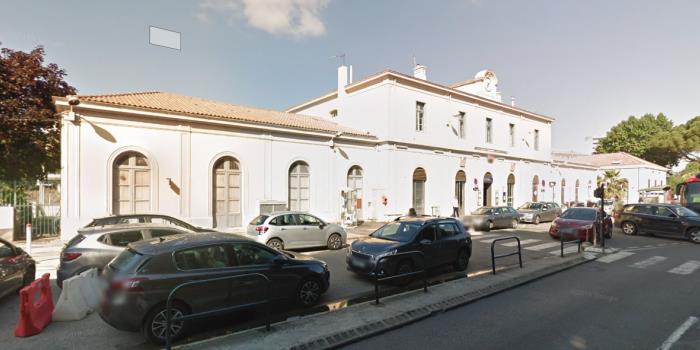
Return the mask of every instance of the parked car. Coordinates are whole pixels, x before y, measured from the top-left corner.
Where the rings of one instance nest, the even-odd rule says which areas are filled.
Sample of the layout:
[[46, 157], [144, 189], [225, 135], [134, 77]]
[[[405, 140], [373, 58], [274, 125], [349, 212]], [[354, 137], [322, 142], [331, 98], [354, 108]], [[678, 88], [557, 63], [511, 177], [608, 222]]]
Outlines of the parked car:
[[304, 212], [286, 211], [259, 215], [250, 222], [246, 231], [248, 237], [258, 242], [279, 250], [288, 249], [326, 246], [329, 250], [336, 250], [345, 246], [347, 239], [347, 232], [338, 225], [326, 222], [315, 216]]
[[527, 202], [519, 207], [518, 211], [520, 214], [520, 221], [523, 222], [538, 224], [545, 221], [554, 221], [562, 212], [561, 207], [557, 203], [551, 202], [537, 202], [535, 203]]
[[66, 243], [60, 254], [60, 263], [57, 270], [57, 285], [61, 287], [63, 281], [69, 278], [92, 268], [96, 268], [101, 271], [105, 265], [124, 250], [129, 243], [147, 239], [193, 232], [180, 227], [160, 224], [142, 224], [128, 224], [108, 225], [104, 227], [96, 227], [78, 234]]
[[559, 240], [562, 235], [565, 240], [572, 240], [579, 239], [583, 241], [588, 241], [592, 242], [594, 238], [599, 231], [599, 226], [602, 220], [604, 224], [604, 231], [605, 238], [612, 238], [613, 225], [611, 217], [606, 214], [601, 214], [599, 210], [592, 208], [586, 208], [574, 207], [567, 210], [552, 222], [549, 231], [550, 237]]
[[[261, 274], [270, 279], [269, 289], [266, 282], [251, 276], [206, 283], [183, 288], [175, 295], [170, 315], [175, 316], [212, 311], [222, 308], [264, 301], [269, 290], [270, 300], [281, 300], [292, 299], [304, 306], [314, 305], [329, 287], [330, 275], [326, 263], [306, 255], [275, 250], [240, 235], [217, 233], [202, 233], [194, 235], [177, 235], [131, 243], [123, 252], [108, 264], [103, 273], [109, 285], [99, 311], [101, 318], [117, 329], [128, 331], [142, 331], [147, 338], [156, 343], [163, 343], [165, 339], [166, 300], [170, 291], [180, 284], [191, 281], [254, 274]], [[171, 328], [174, 339], [184, 334], [188, 322], [174, 322]]]
[[128, 214], [126, 215], [116, 215], [99, 218], [95, 218], [82, 229], [78, 231], [80, 232], [97, 227], [103, 227], [116, 225], [137, 224], [152, 223], [156, 224], [177, 226], [193, 232], [211, 232], [215, 230], [195, 226], [171, 216], [159, 214]]
[[[347, 251], [346, 261], [348, 269], [362, 275], [369, 276], [378, 276], [402, 274], [421, 268], [427, 269], [450, 264], [458, 271], [466, 271], [472, 252], [472, 243], [470, 235], [465, 229], [461, 222], [453, 218], [407, 218], [388, 223], [375, 231], [366, 238], [354, 241]], [[387, 258], [377, 264], [378, 260], [383, 257], [411, 251], [418, 251], [424, 254], [424, 261], [419, 254], [408, 254], [394, 258]]]
[[625, 206], [618, 221], [624, 234], [631, 235], [640, 234], [638, 233], [677, 238], [687, 239], [695, 243], [700, 243], [700, 214], [680, 205], [664, 204], [631, 204]]
[[0, 298], [15, 292], [35, 280], [36, 266], [35, 260], [28, 254], [20, 248], [7, 241], [0, 239]]
[[520, 218], [520, 214], [516, 210], [511, 207], [505, 206], [499, 207], [483, 207], [479, 208], [473, 212], [465, 220], [466, 224], [476, 230], [484, 230], [488, 231], [493, 229], [502, 228], [517, 228], [518, 223]]

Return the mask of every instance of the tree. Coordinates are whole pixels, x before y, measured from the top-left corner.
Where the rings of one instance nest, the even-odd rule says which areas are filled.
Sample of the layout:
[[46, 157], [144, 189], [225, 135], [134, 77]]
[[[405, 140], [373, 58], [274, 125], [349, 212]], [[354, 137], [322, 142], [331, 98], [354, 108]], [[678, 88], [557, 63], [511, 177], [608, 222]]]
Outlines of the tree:
[[625, 152], [663, 166], [670, 166], [678, 163], [677, 155], [670, 152], [659, 152], [659, 149], [651, 150], [651, 144], [659, 135], [669, 132], [673, 129], [673, 122], [667, 118], [664, 114], [660, 113], [656, 116], [650, 114], [646, 114], [640, 118], [631, 115], [627, 120], [621, 122], [611, 128], [604, 137], [599, 140], [595, 152], [602, 153]]
[[598, 177], [598, 183], [603, 182], [607, 183], [605, 191], [605, 199], [611, 199], [617, 196], [622, 199], [627, 197], [628, 185], [628, 180], [619, 178], [620, 171], [616, 170], [605, 170], [603, 175]]
[[695, 161], [697, 162], [692, 162], [688, 163], [685, 169], [675, 174], [670, 176], [668, 180], [668, 186], [675, 190], [677, 184], [683, 183], [687, 179], [696, 175], [700, 173], [700, 161]]
[[63, 96], [75, 94], [77, 90], [64, 81], [65, 71], [53, 63], [44, 65], [44, 48], [38, 47], [29, 52], [16, 51], [6, 48], [0, 48], [0, 181], [34, 181], [45, 177], [47, 173], [58, 170], [60, 165], [60, 121], [52, 101], [52, 96]]
[[652, 140], [650, 146], [649, 153], [652, 157], [661, 156], [668, 156], [672, 155], [678, 159], [682, 159], [691, 162], [700, 161], [700, 116], [697, 116], [684, 124], [679, 125], [666, 132], [662, 133]]

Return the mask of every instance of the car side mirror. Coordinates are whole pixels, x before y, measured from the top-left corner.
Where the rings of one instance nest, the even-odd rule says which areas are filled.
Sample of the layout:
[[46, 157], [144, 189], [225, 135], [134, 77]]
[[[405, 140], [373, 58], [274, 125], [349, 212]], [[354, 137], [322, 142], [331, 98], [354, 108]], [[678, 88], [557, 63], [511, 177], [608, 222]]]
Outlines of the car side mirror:
[[422, 245], [431, 245], [432, 243], [432, 241], [428, 239], [423, 239], [418, 242]]
[[319, 228], [322, 229], [326, 226], [326, 224], [322, 222], [319, 224]]

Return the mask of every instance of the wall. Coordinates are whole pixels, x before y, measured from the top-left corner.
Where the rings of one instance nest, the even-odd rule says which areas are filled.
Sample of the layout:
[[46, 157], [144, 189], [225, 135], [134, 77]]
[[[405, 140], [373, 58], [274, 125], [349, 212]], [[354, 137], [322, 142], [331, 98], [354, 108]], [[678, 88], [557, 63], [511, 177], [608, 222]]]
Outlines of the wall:
[[0, 238], [2, 238], [9, 241], [13, 241], [14, 217], [14, 208], [10, 206], [0, 206]]

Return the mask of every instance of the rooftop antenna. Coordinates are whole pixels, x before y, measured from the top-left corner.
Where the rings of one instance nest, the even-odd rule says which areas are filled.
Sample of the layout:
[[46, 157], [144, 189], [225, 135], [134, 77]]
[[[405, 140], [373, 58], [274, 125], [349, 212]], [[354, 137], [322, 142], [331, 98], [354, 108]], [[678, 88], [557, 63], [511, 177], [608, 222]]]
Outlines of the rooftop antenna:
[[346, 54], [344, 53], [340, 53], [331, 57], [331, 58], [335, 58], [343, 60], [342, 61], [342, 65], [345, 66], [346, 64]]

